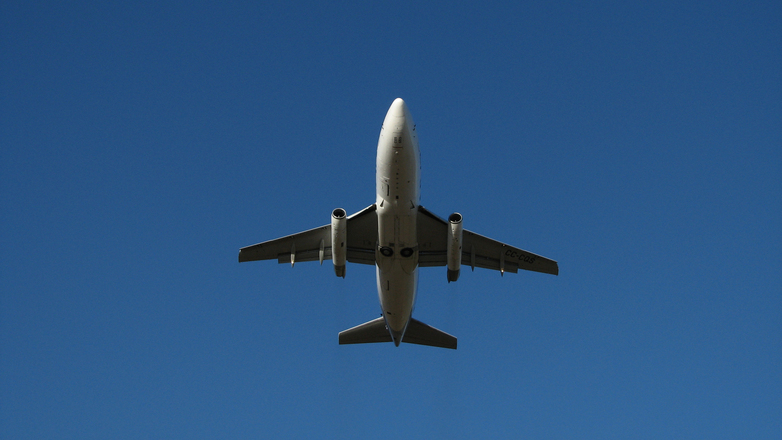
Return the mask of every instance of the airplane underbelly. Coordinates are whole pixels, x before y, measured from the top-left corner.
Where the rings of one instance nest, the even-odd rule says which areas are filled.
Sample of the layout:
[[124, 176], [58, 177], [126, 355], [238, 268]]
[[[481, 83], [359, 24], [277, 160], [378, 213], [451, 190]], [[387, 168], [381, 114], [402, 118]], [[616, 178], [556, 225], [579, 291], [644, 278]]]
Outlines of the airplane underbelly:
[[417, 288], [417, 264], [418, 256], [417, 252], [415, 216], [400, 215], [389, 206], [382, 212], [378, 213], [378, 223], [379, 231], [378, 238], [379, 246], [376, 252], [376, 266], [379, 301], [386, 321], [393, 331], [402, 332], [407, 324], [413, 310]]
[[417, 287], [417, 265], [418, 257], [415, 210], [408, 210], [406, 206], [400, 206], [395, 203], [386, 203], [384, 207], [378, 208], [378, 248], [376, 252], [376, 267], [380, 305], [388, 326], [395, 332], [403, 332], [412, 313], [414, 306]]
[[378, 294], [383, 315], [392, 333], [398, 333], [400, 337], [409, 322], [414, 306], [417, 288], [417, 265], [418, 259], [417, 226], [417, 217], [419, 200], [420, 164], [420, 156], [412, 118], [402, 113], [389, 112], [383, 126], [378, 143], [377, 166], [376, 172], [378, 237], [376, 253], [376, 266]]
[[379, 266], [376, 268], [379, 298], [383, 314], [387, 323], [393, 331], [399, 332], [403, 331], [412, 313], [414, 307], [417, 282], [417, 269], [411, 273], [404, 271], [401, 265], [397, 262], [385, 270], [381, 270]]

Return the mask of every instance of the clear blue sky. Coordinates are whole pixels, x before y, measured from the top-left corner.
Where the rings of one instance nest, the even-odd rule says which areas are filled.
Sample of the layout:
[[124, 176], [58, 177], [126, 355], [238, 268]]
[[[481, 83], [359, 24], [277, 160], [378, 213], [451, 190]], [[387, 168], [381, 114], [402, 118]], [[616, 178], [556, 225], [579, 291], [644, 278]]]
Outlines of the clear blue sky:
[[[4, 2], [0, 8], [0, 278], [0, 437], [7, 439], [392, 438], [779, 439], [782, 427], [782, 2], [535, 2]], [[445, 267], [422, 269], [415, 317], [459, 337], [458, 351], [402, 344], [338, 346], [336, 333], [379, 315], [373, 267], [348, 265], [346, 280], [336, 278], [329, 264], [236, 263], [239, 247], [325, 224], [335, 206], [354, 212], [373, 203], [376, 140], [386, 110], [396, 96], [406, 100], [418, 126], [423, 165], [422, 204], [442, 216], [461, 211], [466, 228], [557, 260], [561, 276], [464, 271], [458, 283], [447, 284]]]

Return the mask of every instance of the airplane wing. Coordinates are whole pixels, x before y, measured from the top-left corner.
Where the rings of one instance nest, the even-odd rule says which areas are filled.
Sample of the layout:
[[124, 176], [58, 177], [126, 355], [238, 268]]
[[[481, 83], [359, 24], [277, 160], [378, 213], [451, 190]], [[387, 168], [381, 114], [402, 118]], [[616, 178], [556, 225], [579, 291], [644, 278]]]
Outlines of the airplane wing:
[[[312, 261], [323, 261], [331, 258], [331, 224], [276, 239], [241, 248], [238, 257], [239, 262], [262, 260], [277, 259], [279, 263], [290, 263]], [[376, 205], [374, 204], [348, 217], [347, 230], [347, 262], [375, 265], [375, 250], [377, 239], [377, 228]]]
[[375, 265], [375, 251], [377, 247], [378, 235], [378, 224], [376, 210], [376, 205], [373, 204], [359, 212], [348, 217], [347, 232], [347, 261], [353, 263]]
[[[520, 269], [558, 275], [558, 266], [557, 262], [541, 256], [500, 242], [467, 230], [463, 230], [462, 249], [462, 257], [461, 264], [473, 268], [477, 267], [515, 273]], [[444, 220], [419, 205], [419, 212], [417, 224], [419, 240], [419, 266], [445, 266], [447, 262], [447, 245], [448, 223]]]

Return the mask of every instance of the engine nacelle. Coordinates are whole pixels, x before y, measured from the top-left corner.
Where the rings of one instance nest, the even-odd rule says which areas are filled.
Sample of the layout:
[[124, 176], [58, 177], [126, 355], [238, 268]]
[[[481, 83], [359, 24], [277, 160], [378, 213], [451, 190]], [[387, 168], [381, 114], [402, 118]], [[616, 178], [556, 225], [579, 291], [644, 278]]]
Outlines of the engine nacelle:
[[333, 210], [331, 217], [331, 254], [335, 272], [338, 277], [345, 277], [347, 248], [346, 241], [346, 232], [347, 220], [346, 211], [340, 207]]
[[460, 267], [462, 255], [462, 239], [463, 233], [462, 222], [462, 218], [461, 214], [455, 212], [448, 217], [449, 222], [448, 227], [447, 254], [447, 277], [449, 282], [458, 280], [460, 272]]

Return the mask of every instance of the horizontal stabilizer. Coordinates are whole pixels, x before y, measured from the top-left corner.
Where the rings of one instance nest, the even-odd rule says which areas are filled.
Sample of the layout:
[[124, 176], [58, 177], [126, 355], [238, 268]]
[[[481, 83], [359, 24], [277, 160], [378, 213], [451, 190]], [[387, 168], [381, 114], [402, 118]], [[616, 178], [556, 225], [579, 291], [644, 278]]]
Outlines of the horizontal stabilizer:
[[457, 338], [447, 333], [423, 323], [415, 319], [411, 318], [403, 337], [402, 342], [453, 349], [457, 349]]
[[339, 344], [353, 344], [364, 343], [391, 342], [392, 338], [387, 328], [383, 316], [376, 319], [343, 331], [339, 333]]
[[[411, 318], [401, 342], [423, 345], [454, 349], [457, 349], [457, 338], [447, 333]], [[352, 344], [386, 342], [392, 342], [392, 338], [383, 317], [380, 317], [373, 320], [341, 332], [339, 334], [339, 344]]]

